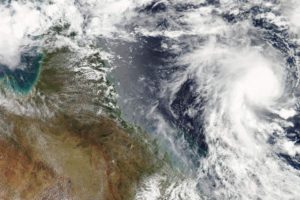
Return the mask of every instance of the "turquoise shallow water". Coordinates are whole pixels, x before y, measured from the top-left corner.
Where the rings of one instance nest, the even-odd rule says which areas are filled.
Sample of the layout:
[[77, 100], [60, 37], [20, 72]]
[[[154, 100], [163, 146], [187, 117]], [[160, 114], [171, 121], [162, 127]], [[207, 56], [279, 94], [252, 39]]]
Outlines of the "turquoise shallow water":
[[43, 54], [39, 53], [37, 54], [23, 54], [21, 57], [21, 63], [22, 67], [21, 68], [11, 69], [7, 66], [3, 65], [0, 64], [0, 79], [4, 85], [6, 87], [13, 90], [14, 92], [22, 94], [26, 94], [30, 92], [32, 88], [35, 84], [38, 78], [41, 66], [41, 62], [43, 58]]

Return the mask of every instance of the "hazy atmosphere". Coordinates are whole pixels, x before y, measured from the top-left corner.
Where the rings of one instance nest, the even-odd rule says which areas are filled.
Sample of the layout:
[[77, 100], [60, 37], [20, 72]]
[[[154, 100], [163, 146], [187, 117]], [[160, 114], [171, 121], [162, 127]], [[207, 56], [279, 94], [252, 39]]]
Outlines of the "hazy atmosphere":
[[300, 96], [299, 76], [300, 56], [300, 1], [294, 0], [0, 0], [0, 200], [296, 200], [300, 199]]

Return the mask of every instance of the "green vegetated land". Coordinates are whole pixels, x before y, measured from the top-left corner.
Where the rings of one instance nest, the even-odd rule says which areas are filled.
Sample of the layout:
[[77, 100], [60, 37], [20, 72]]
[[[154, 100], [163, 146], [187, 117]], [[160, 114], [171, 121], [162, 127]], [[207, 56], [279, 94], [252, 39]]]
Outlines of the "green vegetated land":
[[89, 65], [94, 72], [101, 74], [105, 65], [98, 54], [92, 55], [79, 61], [74, 53], [66, 49], [61, 49], [54, 52], [44, 54], [38, 79], [33, 89], [27, 97], [21, 96], [22, 106], [29, 107], [27, 104], [31, 106], [32, 113], [25, 115], [0, 107], [1, 121], [8, 127], [0, 129], [1, 134], [0, 141], [0, 199], [6, 200], [17, 199], [34, 199], [53, 200], [57, 199], [100, 200], [124, 200], [133, 198], [135, 187], [142, 177], [150, 175], [160, 167], [162, 162], [157, 160], [151, 148], [146, 143], [145, 135], [143, 135], [119, 118], [120, 112], [115, 105], [113, 94], [108, 93], [110, 86], [104, 76], [93, 79], [89, 78], [92, 71], [84, 70]]

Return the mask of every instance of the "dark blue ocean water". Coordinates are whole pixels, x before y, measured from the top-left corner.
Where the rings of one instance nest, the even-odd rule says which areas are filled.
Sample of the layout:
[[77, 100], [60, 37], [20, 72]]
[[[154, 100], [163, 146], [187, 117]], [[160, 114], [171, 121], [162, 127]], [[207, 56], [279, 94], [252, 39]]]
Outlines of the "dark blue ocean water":
[[[150, 133], [154, 131], [153, 122], [147, 116], [151, 109], [155, 107], [157, 112], [162, 116], [168, 125], [178, 130], [178, 135], [184, 135], [190, 146], [200, 155], [206, 155], [208, 149], [203, 131], [203, 127], [201, 115], [205, 100], [201, 98], [201, 94], [196, 92], [197, 85], [193, 76], [187, 78], [180, 87], [174, 98], [170, 99], [167, 93], [162, 95], [164, 87], [163, 82], [170, 82], [171, 77], [186, 67], [176, 65], [176, 59], [179, 55], [193, 50], [193, 46], [191, 41], [195, 40], [197, 44], [201, 43], [202, 38], [195, 36], [183, 36], [175, 43], [179, 46], [181, 50], [175, 54], [167, 49], [162, 49], [162, 43], [170, 43], [174, 42], [167, 38], [160, 36], [146, 36], [138, 35], [135, 42], [105, 41], [100, 41], [102, 47], [106, 48], [117, 55], [114, 64], [117, 68], [112, 73], [116, 81], [116, 88], [119, 95], [119, 104], [125, 118], [142, 126]], [[267, 19], [257, 17], [261, 14], [270, 12], [270, 8], [254, 6], [249, 9], [242, 10], [237, 14], [225, 12], [219, 17], [223, 18], [227, 23], [232, 24], [244, 21], [248, 21], [252, 23], [255, 34], [248, 36], [252, 38], [253, 45], [259, 44], [270, 45], [285, 59], [285, 64], [290, 74], [290, 82], [297, 80], [296, 68], [297, 50], [298, 46], [293, 41], [290, 37], [288, 29], [278, 26]], [[156, 30], [164, 31], [170, 29], [170, 25], [175, 18], [168, 15], [168, 10], [174, 8], [179, 15], [184, 11], [209, 4], [218, 7], [218, 1], [208, 1], [203, 4], [187, 4], [183, 3], [173, 4], [166, 4], [162, 2], [154, 1], [152, 3], [140, 9], [139, 12], [149, 17], [157, 15], [162, 16], [157, 18]], [[298, 144], [299, 142], [299, 117], [289, 119], [296, 125], [287, 130], [287, 137]], [[300, 169], [300, 156], [291, 157], [285, 154], [278, 154], [278, 156], [297, 169]], [[187, 111], [192, 108], [199, 111], [193, 116], [188, 116]], [[129, 28], [140, 26], [133, 23]], [[160, 15], [165, 12], [167, 15]], [[179, 20], [178, 24], [183, 25]], [[288, 88], [287, 91], [292, 90]], [[175, 6], [171, 8], [169, 6]]]

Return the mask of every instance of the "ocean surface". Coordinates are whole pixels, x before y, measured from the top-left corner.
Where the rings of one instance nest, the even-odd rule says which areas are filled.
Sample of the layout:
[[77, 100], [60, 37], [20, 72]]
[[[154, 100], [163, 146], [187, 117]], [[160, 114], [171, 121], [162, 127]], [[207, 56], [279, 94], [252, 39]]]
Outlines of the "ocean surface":
[[[21, 93], [29, 93], [37, 81], [43, 56], [42, 52], [63, 48], [68, 48], [78, 53], [79, 58], [97, 53], [106, 63], [103, 73], [115, 91], [114, 97], [122, 119], [142, 129], [147, 136], [155, 142], [158, 148], [159, 155], [166, 155], [170, 168], [166, 167], [143, 179], [136, 189], [135, 200], [168, 199], [172, 200], [223, 199], [260, 199], [267, 200], [300, 199], [300, 115], [299, 110], [300, 2], [293, 0], [146, 0], [54, 0], [42, 2], [29, 1], [19, 2], [4, 1], [0, 7], [0, 25], [9, 29], [0, 31], [0, 77], [5, 86]], [[96, 73], [91, 72], [88, 77], [89, 81], [100, 77]], [[26, 16], [25, 22], [20, 21]], [[32, 52], [29, 47], [36, 49]]]

